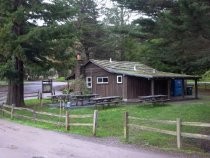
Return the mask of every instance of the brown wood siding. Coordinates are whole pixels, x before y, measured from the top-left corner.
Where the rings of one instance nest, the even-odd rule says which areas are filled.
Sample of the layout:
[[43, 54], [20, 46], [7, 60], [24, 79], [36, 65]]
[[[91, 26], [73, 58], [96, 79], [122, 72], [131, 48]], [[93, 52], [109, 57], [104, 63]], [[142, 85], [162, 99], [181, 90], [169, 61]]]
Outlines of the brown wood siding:
[[128, 76], [127, 79], [127, 91], [128, 99], [135, 99], [139, 97], [137, 96], [143, 96], [150, 95], [151, 85], [151, 81], [147, 79], [143, 78], [135, 77]]
[[[92, 87], [91, 92], [94, 93], [98, 94], [101, 96], [112, 96], [114, 95], [121, 96], [125, 99], [135, 99], [139, 97], [137, 96], [142, 96], [151, 95], [151, 80], [144, 78], [128, 76], [123, 76], [123, 83], [118, 84], [117, 81], [117, 75], [119, 74], [113, 74], [108, 72], [92, 63], [90, 63], [86, 65], [85, 70], [85, 77], [92, 77]], [[163, 80], [155, 80], [154, 84], [155, 90], [155, 94], [163, 94], [167, 95], [168, 91], [167, 83], [167, 79]], [[97, 77], [108, 77], [109, 83], [107, 84], [97, 84]]]
[[[117, 81], [117, 74], [113, 74], [108, 72], [101, 68], [91, 63], [90, 63], [86, 65], [85, 70], [85, 77], [92, 77], [92, 93], [95, 93], [100, 95], [101, 96], [114, 96], [112, 95], [122, 96], [123, 90], [123, 85], [122, 83], [118, 84]], [[108, 83], [106, 84], [97, 84], [97, 77], [108, 77]]]

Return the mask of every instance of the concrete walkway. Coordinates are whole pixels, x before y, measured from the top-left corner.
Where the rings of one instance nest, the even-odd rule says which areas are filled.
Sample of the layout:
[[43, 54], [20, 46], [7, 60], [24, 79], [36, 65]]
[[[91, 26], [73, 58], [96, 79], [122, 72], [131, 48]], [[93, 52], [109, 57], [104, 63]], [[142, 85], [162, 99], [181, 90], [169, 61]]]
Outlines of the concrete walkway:
[[94, 138], [90, 140], [86, 139], [85, 140], [76, 138], [73, 136], [56, 132], [49, 131], [32, 127], [22, 125], [0, 119], [0, 157], [3, 158], [179, 158], [181, 157], [186, 158], [186, 156], [182, 156], [175, 154], [170, 154], [158, 152], [151, 151], [147, 151], [143, 149], [134, 149], [125, 145], [112, 145], [108, 143], [101, 143], [93, 140]]

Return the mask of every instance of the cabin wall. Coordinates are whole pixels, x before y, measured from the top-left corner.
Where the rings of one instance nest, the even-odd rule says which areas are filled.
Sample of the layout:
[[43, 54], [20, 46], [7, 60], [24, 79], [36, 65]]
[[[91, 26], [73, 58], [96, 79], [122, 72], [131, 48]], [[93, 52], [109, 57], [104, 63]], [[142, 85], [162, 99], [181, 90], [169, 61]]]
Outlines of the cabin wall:
[[[117, 74], [113, 74], [108, 72], [97, 66], [91, 63], [89, 63], [85, 68], [85, 77], [92, 77], [92, 87], [91, 92], [94, 93], [98, 94], [103, 97], [104, 96], [123, 96], [123, 84], [121, 83], [117, 83]], [[97, 77], [108, 77], [108, 83], [102, 84], [97, 84]]]
[[[85, 73], [85, 77], [92, 77], [92, 88], [90, 89], [92, 93], [94, 93], [98, 94], [103, 97], [104, 96], [120, 96], [124, 98], [122, 99], [137, 99], [139, 95], [140, 96], [144, 96], [151, 95], [151, 81], [150, 79], [137, 77], [122, 75], [122, 77], [123, 83], [117, 83], [117, 78], [118, 74], [116, 74], [110, 73], [106, 71], [98, 66], [92, 63], [88, 63], [85, 67], [84, 72]], [[154, 83], [154, 94], [162, 94], [167, 95], [168, 93], [168, 80], [166, 79], [161, 79], [159, 80], [155, 80]], [[108, 77], [108, 83], [102, 84], [97, 84], [97, 77]]]

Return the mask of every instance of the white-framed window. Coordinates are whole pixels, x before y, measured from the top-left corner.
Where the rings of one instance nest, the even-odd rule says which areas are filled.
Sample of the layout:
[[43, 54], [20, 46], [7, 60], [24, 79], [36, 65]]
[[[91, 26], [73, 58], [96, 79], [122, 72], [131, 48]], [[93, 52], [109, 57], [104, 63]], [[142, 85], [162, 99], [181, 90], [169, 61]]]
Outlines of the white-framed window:
[[86, 77], [86, 82], [87, 88], [92, 88], [92, 77]]
[[97, 84], [107, 84], [108, 82], [108, 77], [97, 77]]
[[117, 78], [117, 83], [122, 83], [122, 75], [118, 75]]

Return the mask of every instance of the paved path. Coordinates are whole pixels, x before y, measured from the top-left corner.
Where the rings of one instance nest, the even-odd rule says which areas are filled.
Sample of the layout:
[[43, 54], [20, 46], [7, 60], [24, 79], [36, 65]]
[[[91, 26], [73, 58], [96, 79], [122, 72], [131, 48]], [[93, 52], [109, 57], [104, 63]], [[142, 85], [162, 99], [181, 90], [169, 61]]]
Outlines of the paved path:
[[[27, 81], [25, 82], [24, 83], [24, 93], [25, 93], [39, 92], [37, 91], [41, 92], [42, 90], [42, 81]], [[8, 89], [8, 87], [6, 86], [0, 86], [0, 104], [4, 102], [5, 103], [6, 101], [6, 97]], [[61, 82], [53, 81], [53, 89], [55, 90], [55, 94], [61, 94], [60, 88], [65, 86], [66, 84], [67, 86], [67, 82]], [[44, 92], [43, 97], [46, 98], [52, 95], [51, 94], [51, 93], [45, 93]], [[25, 97], [25, 99], [29, 99], [36, 98], [38, 97]]]
[[134, 149], [125, 145], [112, 145], [95, 141], [86, 139], [85, 140], [76, 138], [73, 136], [69, 135], [37, 128], [21, 125], [15, 123], [0, 119], [0, 158], [179, 158], [183, 156], [172, 155], [159, 152], [155, 153], [156, 152], [145, 151], [147, 150]]

